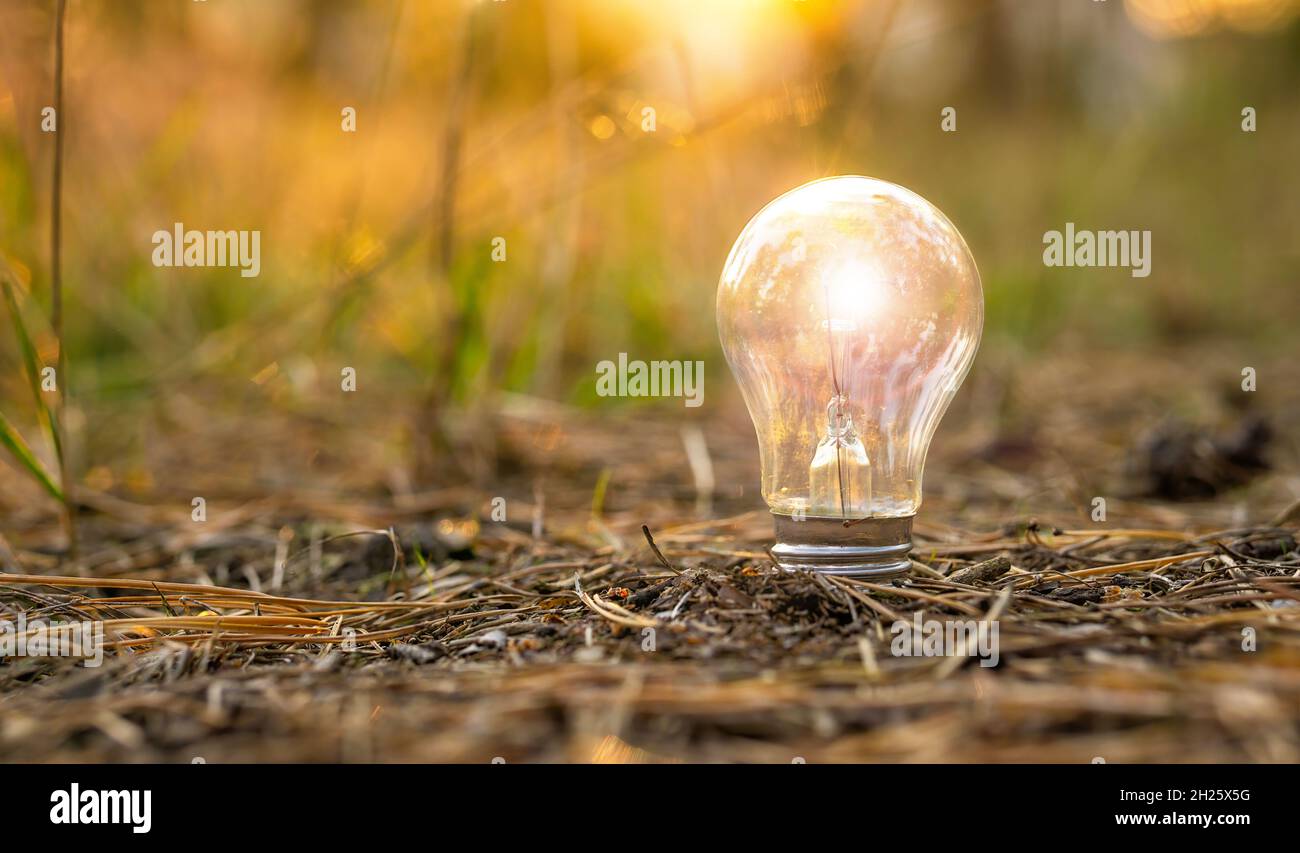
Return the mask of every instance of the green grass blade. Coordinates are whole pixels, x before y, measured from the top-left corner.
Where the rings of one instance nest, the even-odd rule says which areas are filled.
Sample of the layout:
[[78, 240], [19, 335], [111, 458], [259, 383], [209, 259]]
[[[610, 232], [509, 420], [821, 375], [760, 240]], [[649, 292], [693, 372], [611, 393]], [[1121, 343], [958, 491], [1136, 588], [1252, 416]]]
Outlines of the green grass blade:
[[[13, 288], [13, 274], [6, 263], [0, 270], [0, 286], [11, 317], [31, 389], [43, 427], [47, 430], [57, 458], [62, 459], [61, 434], [55, 412], [48, 406], [40, 387], [40, 362], [37, 352], [23, 320]], [[58, 381], [62, 381], [62, 377], [58, 377]]]
[[0, 444], [4, 445], [24, 468], [35, 478], [50, 495], [60, 502], [64, 500], [62, 492], [19, 434], [1, 411], [0, 414]]

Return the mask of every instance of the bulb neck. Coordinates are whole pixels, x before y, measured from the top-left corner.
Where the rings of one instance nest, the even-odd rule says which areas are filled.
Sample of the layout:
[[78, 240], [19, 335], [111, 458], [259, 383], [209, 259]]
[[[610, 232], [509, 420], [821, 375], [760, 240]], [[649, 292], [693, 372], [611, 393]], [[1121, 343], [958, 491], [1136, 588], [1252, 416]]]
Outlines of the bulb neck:
[[770, 552], [780, 567], [788, 571], [809, 570], [834, 575], [881, 578], [903, 575], [910, 569], [911, 531], [914, 516], [867, 518], [846, 520], [838, 518], [806, 516], [802, 518], [772, 512], [777, 542]]

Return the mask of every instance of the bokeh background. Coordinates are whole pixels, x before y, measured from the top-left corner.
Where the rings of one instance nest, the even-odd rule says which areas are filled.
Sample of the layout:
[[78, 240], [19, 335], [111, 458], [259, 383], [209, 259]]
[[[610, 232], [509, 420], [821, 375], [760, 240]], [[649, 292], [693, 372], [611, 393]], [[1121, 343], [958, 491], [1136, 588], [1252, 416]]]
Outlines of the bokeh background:
[[[647, 421], [670, 421], [666, 467], [631, 477], [646, 493], [689, 498], [691, 489], [655, 491], [656, 479], [700, 483], [672, 429], [706, 424], [709, 448], [740, 466], [715, 489], [744, 507], [756, 506], [753, 438], [717, 345], [713, 309], [716, 279], [733, 238], [766, 200], [818, 176], [860, 172], [906, 185], [941, 207], [963, 232], [981, 268], [987, 303], [984, 349], [936, 444], [944, 471], [983, 458], [1015, 469], [1026, 454], [1040, 459], [1045, 435], [1070, 437], [1052, 458], [1073, 471], [1074, 504], [1084, 507], [1103, 460], [1087, 450], [1101, 435], [1121, 450], [1170, 412], [1206, 430], [1231, 421], [1242, 366], [1256, 366], [1275, 412], [1296, 409], [1286, 370], [1296, 354], [1300, 208], [1300, 4], [1289, 0], [860, 0], [502, 0], [70, 1], [65, 61], [63, 245], [70, 471], [85, 493], [188, 508], [190, 494], [237, 501], [295, 489], [403, 496], [468, 483], [485, 499], [514, 465], [496, 417], [505, 411], [532, 418], [528, 442], [544, 456], [560, 441], [538, 412], [586, 412], [631, 436]], [[58, 356], [50, 325], [50, 182], [54, 145], [38, 125], [53, 90], [53, 2], [9, 0], [0, 11], [0, 246], [20, 281], [22, 309], [44, 364]], [[596, 363], [625, 351], [633, 358], [702, 359], [707, 371], [705, 406], [595, 396]], [[1154, 256], [1149, 279], [1118, 269], [1049, 269], [1041, 262], [1043, 234], [1070, 221], [1089, 229], [1150, 229]], [[262, 275], [243, 279], [235, 269], [155, 269], [149, 235], [176, 222], [192, 228], [261, 230]], [[0, 408], [51, 466], [9, 324], [0, 336]], [[27, 530], [54, 511], [8, 457], [0, 468], [0, 507]], [[572, 473], [587, 492], [628, 454], [618, 444], [590, 445]], [[1023, 510], [1042, 494], [1043, 482], [991, 495]], [[1298, 492], [1294, 476], [1276, 481], [1269, 502]], [[339, 393], [342, 368], [357, 369], [358, 393]], [[356, 109], [356, 133], [340, 130], [342, 108]], [[940, 130], [943, 108], [956, 108], [957, 132]], [[1257, 110], [1258, 131], [1242, 132], [1243, 108]], [[492, 262], [493, 238], [506, 238], [507, 261]]]

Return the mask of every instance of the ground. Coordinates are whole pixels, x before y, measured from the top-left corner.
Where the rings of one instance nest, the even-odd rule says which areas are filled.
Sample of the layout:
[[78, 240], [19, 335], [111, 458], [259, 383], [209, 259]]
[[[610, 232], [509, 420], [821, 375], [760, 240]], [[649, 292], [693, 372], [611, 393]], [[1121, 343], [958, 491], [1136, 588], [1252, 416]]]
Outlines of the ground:
[[[329, 406], [281, 408], [279, 418], [215, 417], [194, 389], [164, 395], [165, 410], [101, 415], [101, 446], [133, 431], [150, 437], [152, 466], [124, 475], [92, 470], [81, 498], [78, 560], [66, 560], [57, 518], [21, 480], [5, 480], [0, 601], [7, 613], [107, 619], [117, 643], [98, 669], [55, 658], [11, 658], [0, 665], [0, 761], [439, 761], [484, 762], [1300, 761], [1300, 552], [1296, 544], [1296, 364], [1258, 364], [1259, 390], [1240, 390], [1241, 356], [1205, 348], [1025, 359], [989, 350], [934, 441], [911, 576], [877, 584], [779, 572], [767, 557], [771, 521], [757, 496], [753, 439], [739, 402], [721, 388], [699, 419], [661, 408], [584, 411], [524, 398], [502, 398], [472, 414], [428, 475], [387, 451], [393, 411], [326, 415]], [[996, 619], [999, 659], [893, 655], [896, 621]], [[714, 488], [683, 450], [695, 429], [706, 438]], [[206, 521], [194, 521], [190, 495], [206, 494]]]

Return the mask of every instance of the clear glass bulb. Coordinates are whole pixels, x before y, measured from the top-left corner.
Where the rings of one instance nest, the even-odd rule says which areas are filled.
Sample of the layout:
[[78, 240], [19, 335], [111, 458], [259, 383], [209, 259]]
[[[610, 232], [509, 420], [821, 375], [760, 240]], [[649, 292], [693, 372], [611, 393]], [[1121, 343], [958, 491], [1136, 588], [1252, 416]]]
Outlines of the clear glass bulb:
[[933, 433], [974, 359], [983, 327], [983, 298], [977, 267], [960, 233], [938, 209], [911, 191], [881, 180], [844, 175], [812, 182], [779, 196], [751, 219], [733, 246], [722, 273], [717, 298], [717, 319], [722, 346], [754, 422], [761, 456], [762, 494], [775, 516], [778, 542], [772, 553], [782, 566], [846, 574], [887, 575], [907, 571], [911, 521], [920, 505], [923, 467]]

